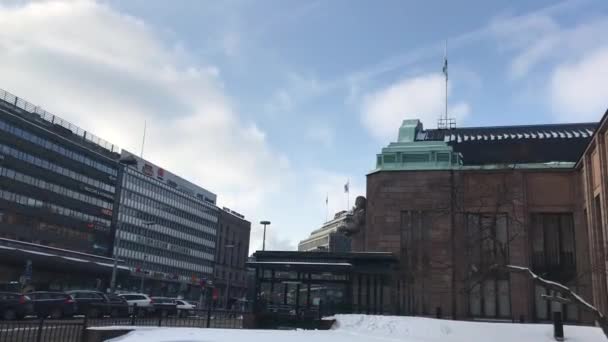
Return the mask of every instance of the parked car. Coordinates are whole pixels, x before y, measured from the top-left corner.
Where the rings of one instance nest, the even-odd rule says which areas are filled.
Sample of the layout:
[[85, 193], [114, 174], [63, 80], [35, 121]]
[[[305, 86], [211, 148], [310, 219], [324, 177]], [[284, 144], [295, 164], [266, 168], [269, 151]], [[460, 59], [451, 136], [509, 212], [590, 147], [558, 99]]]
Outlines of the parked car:
[[172, 315], [178, 315], [177, 305], [173, 298], [159, 297], [151, 297], [153, 308], [154, 306], [154, 311], [164, 317]]
[[175, 299], [175, 303], [177, 307], [178, 315], [180, 317], [184, 317], [188, 316], [193, 315], [196, 308], [195, 305], [192, 304], [184, 300], [179, 299]]
[[11, 292], [0, 292], [0, 317], [5, 320], [23, 319], [25, 316], [33, 314], [33, 306], [31, 301], [29, 297], [19, 293]]
[[122, 297], [118, 295], [112, 294], [104, 294], [107, 300], [107, 309], [105, 313], [112, 317], [128, 317], [130, 313], [129, 310], [129, 305], [127, 301]]
[[133, 313], [133, 309], [136, 303], [137, 305], [137, 312], [134, 313], [141, 316], [154, 312], [154, 307], [152, 303], [153, 302], [151, 298], [145, 294], [135, 293], [126, 293], [124, 294], [118, 294], [121, 298], [125, 299], [128, 304], [129, 308], [129, 312]]
[[102, 292], [85, 290], [75, 290], [66, 292], [75, 300], [77, 309], [75, 314], [80, 315], [85, 315], [91, 318], [98, 318], [110, 313], [110, 306], [107, 297]]
[[63, 317], [72, 317], [76, 312], [76, 303], [70, 295], [62, 292], [49, 292], [38, 291], [34, 292], [28, 293], [28, 297], [32, 300], [34, 312], [38, 317], [49, 317], [53, 319], [59, 319]]

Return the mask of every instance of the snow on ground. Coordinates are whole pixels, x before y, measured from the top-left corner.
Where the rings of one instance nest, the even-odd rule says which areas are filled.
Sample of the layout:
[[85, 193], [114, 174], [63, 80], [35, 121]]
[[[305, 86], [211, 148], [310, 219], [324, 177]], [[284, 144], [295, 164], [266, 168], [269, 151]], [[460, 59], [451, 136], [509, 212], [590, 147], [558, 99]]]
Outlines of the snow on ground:
[[[186, 328], [143, 328], [107, 342], [229, 342], [233, 341], [264, 342], [387, 342], [393, 341], [408, 342], [545, 342], [554, 341], [552, 325], [544, 324], [522, 324], [469, 322], [410, 317], [356, 315], [336, 315], [336, 324], [332, 330], [324, 331], [284, 330], [208, 329]], [[599, 328], [591, 327], [565, 326], [565, 336], [567, 342], [608, 342]]]

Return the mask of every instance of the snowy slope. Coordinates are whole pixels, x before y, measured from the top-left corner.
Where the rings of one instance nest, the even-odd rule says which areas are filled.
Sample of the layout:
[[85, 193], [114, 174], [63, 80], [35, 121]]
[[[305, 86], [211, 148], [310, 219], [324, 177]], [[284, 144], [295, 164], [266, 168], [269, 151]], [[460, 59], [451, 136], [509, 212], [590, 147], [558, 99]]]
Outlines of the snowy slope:
[[[171, 328], [143, 328], [124, 336], [109, 341], [114, 342], [222, 342], [235, 341], [258, 342], [387, 342], [395, 341], [408, 342], [552, 342], [552, 325], [537, 324], [480, 323], [411, 317], [354, 315], [336, 315], [337, 323], [333, 330], [325, 331], [308, 331], [221, 329]], [[599, 328], [567, 326], [565, 328], [566, 342], [608, 342]]]

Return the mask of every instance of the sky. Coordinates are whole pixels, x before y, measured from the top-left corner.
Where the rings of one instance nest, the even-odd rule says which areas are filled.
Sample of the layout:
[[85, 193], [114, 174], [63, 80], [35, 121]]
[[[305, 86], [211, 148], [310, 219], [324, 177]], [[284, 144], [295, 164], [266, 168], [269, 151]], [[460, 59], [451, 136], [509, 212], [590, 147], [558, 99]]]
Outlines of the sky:
[[[251, 252], [262, 245], [260, 220], [269, 220], [266, 249], [293, 249], [329, 216], [352, 205], [357, 195], [365, 195], [366, 174], [375, 167], [375, 155], [397, 136], [398, 127], [403, 119], [420, 119], [426, 128], [433, 128], [444, 109], [444, 80], [441, 72], [447, 39], [449, 67], [448, 110], [459, 126], [474, 126], [597, 121], [608, 107], [608, 0], [545, 1], [541, 0], [485, 1], [329, 0], [321, 1], [283, 0], [163, 1], [159, 0], [41, 1], [0, 0], [0, 88], [23, 98], [131, 152], [140, 153], [144, 121], [147, 125], [144, 158], [217, 194], [218, 204], [242, 213], [252, 223]], [[347, 181], [351, 192], [343, 193]]]

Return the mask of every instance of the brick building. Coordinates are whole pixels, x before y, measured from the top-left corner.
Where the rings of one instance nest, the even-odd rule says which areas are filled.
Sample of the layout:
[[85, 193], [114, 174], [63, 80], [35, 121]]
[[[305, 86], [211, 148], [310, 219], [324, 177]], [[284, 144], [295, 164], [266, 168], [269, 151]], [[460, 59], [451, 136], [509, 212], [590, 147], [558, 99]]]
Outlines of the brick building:
[[218, 223], [218, 233], [216, 249], [216, 260], [215, 269], [214, 286], [218, 289], [218, 293], [216, 305], [220, 307], [230, 308], [236, 305], [247, 296], [247, 269], [244, 267], [248, 257], [251, 223], [243, 218], [244, 216], [227, 208], [223, 208], [220, 212]]
[[607, 144], [608, 134], [608, 110], [600, 122], [590, 142], [576, 165], [581, 189], [579, 202], [581, 206], [582, 214], [586, 219], [585, 227], [588, 231], [588, 241], [590, 262], [588, 266], [591, 270], [592, 297], [594, 305], [604, 313], [608, 312], [607, 279], [606, 268], [607, 254], [606, 245], [608, 237], [608, 231], [606, 226], [608, 209], [606, 200], [608, 195], [608, 148]]
[[[377, 156], [377, 168], [367, 176], [367, 197], [366, 228], [353, 236], [353, 248], [362, 251], [392, 252], [400, 258], [398, 274], [387, 287], [391, 295], [384, 297], [384, 306], [401, 314], [432, 315], [439, 307], [444, 315], [461, 318], [524, 319], [528, 321], [548, 320], [552, 311], [561, 310], [567, 321], [589, 321], [587, 317], [572, 305], [551, 304], [542, 297], [546, 292], [521, 275], [497, 272], [491, 267], [500, 261], [528, 267], [547, 278], [567, 284], [605, 308], [606, 276], [591, 271], [589, 249], [596, 268], [605, 261], [603, 248], [598, 248], [597, 235], [605, 236], [605, 228], [601, 219], [605, 204], [602, 200], [606, 187], [602, 187], [606, 170], [605, 128], [600, 127], [601, 134], [594, 134], [596, 123], [440, 129], [424, 130], [419, 120], [406, 120], [400, 128], [398, 141], [390, 144]], [[589, 216], [590, 227], [596, 227], [588, 236], [585, 216]], [[585, 184], [594, 184], [593, 191], [586, 190]]]

